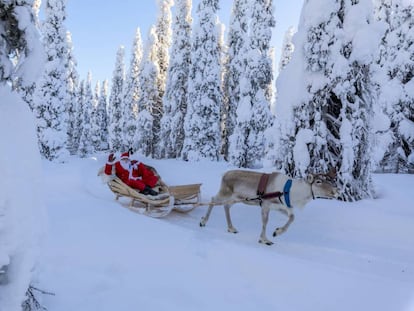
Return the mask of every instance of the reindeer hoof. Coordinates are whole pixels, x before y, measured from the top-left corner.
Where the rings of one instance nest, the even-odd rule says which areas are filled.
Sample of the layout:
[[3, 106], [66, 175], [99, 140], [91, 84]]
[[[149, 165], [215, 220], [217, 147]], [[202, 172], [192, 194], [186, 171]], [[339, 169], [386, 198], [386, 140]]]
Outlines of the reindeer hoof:
[[273, 233], [273, 237], [275, 237], [282, 234], [284, 232], [281, 228], [277, 228]]
[[268, 240], [265, 240], [261, 239], [260, 238], [259, 243], [268, 245], [269, 246], [273, 245], [274, 243]]
[[238, 234], [238, 230], [232, 227], [233, 228], [228, 228], [228, 232], [236, 234], [237, 232]]
[[206, 224], [204, 218], [202, 218], [199, 224], [200, 227], [205, 227]]

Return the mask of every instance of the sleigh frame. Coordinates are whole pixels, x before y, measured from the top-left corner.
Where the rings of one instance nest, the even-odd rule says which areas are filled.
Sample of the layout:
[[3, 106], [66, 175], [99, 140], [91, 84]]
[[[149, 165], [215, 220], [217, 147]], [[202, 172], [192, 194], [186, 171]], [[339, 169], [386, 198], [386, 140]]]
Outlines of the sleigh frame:
[[[195, 208], [200, 205], [201, 192], [200, 190], [201, 184], [193, 184], [172, 186], [168, 186], [160, 179], [155, 188], [159, 193], [157, 196], [145, 195], [123, 183], [118, 177], [114, 176], [108, 183], [110, 189], [116, 196], [116, 200], [122, 197], [128, 198], [130, 203], [125, 206], [132, 211], [152, 217], [158, 218], [163, 217], [169, 214], [173, 211], [184, 213], [190, 212]], [[149, 167], [151, 169], [159, 176], [153, 168]]]

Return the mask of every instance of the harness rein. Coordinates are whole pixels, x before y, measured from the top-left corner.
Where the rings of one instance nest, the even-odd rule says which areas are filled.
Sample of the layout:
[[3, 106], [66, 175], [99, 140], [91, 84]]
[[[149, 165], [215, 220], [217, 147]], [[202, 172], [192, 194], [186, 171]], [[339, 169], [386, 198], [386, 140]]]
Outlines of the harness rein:
[[[290, 191], [292, 184], [292, 179], [288, 179], [285, 184], [284, 187], [283, 192], [278, 191], [269, 193], [265, 193], [265, 189], [266, 189], [269, 178], [272, 174], [262, 174], [261, 178], [260, 179], [257, 191], [257, 197], [251, 199], [247, 198], [246, 200], [251, 201], [259, 201], [260, 206], [262, 205], [263, 201], [263, 200], [276, 198], [279, 199], [280, 203], [285, 205], [289, 208], [291, 208], [290, 197]], [[282, 195], [284, 199], [284, 204], [281, 198], [282, 199]], [[313, 195], [313, 190], [312, 192], [312, 197]], [[312, 186], [311, 189], [312, 191]]]

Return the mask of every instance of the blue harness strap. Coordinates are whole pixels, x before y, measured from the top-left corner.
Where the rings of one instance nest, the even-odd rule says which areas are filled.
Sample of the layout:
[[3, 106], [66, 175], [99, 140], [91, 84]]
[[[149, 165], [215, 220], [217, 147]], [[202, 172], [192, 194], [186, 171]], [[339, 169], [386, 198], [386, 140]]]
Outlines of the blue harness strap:
[[285, 184], [284, 187], [283, 193], [286, 206], [289, 208], [291, 208], [290, 199], [290, 191], [292, 184], [292, 179], [288, 179]]

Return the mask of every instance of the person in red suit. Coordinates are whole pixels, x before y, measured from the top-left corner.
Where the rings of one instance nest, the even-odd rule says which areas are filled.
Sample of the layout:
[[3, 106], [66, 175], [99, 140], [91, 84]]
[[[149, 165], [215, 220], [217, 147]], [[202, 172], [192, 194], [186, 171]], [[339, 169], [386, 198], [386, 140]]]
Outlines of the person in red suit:
[[136, 160], [131, 160], [129, 156], [130, 156], [130, 151], [123, 153], [118, 161], [113, 153], [109, 155], [108, 160], [105, 166], [105, 175], [112, 175], [113, 167], [115, 165], [115, 175], [119, 178], [126, 184], [131, 187], [138, 190], [145, 195], [158, 195], [158, 193], [152, 189], [156, 185], [158, 181], [158, 177], [148, 168], [142, 163]]

